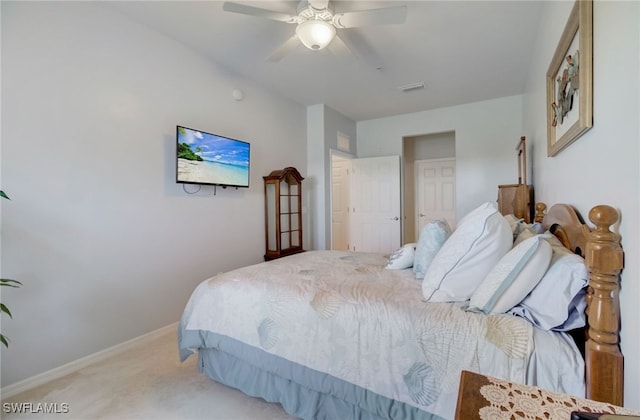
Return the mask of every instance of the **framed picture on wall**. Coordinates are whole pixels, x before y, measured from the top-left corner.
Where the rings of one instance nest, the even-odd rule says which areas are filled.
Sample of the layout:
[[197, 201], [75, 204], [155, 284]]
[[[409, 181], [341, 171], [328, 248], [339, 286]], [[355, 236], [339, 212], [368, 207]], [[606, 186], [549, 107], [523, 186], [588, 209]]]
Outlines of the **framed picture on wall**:
[[593, 122], [593, 0], [576, 0], [573, 7], [546, 74], [547, 120], [547, 136], [548, 156], [554, 156], [571, 144], [592, 127]]

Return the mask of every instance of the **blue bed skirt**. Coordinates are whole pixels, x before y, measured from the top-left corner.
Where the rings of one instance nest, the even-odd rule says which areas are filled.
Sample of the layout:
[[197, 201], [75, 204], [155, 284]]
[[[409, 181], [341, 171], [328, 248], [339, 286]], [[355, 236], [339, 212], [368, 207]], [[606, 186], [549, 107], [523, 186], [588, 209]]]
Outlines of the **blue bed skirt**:
[[407, 419], [442, 420], [439, 416], [424, 411], [405, 403], [387, 398], [363, 388], [318, 371], [291, 362], [233, 339], [206, 331], [191, 331], [179, 330], [178, 335], [181, 360], [185, 360], [196, 348], [198, 352], [200, 371], [213, 380], [240, 390], [248, 395], [261, 398], [267, 401], [280, 403], [288, 414], [304, 419], [355, 419], [370, 420], [393, 419]]

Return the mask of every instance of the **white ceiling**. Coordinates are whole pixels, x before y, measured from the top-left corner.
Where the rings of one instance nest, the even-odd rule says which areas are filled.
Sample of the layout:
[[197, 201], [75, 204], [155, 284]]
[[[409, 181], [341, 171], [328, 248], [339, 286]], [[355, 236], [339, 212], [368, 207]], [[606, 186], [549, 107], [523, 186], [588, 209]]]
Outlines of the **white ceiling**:
[[[534, 45], [540, 16], [544, 1], [332, 1], [330, 5], [336, 13], [401, 5], [407, 5], [407, 18], [405, 24], [346, 29], [338, 29], [338, 33], [359, 57], [335, 56], [329, 50], [311, 51], [301, 45], [278, 62], [269, 62], [265, 59], [294, 33], [295, 25], [223, 11], [221, 1], [145, 1], [107, 2], [110, 6], [149, 26], [191, 47], [232, 71], [257, 82], [277, 93], [305, 105], [325, 104], [355, 121], [450, 106], [523, 93], [528, 70], [530, 53]], [[238, 0], [234, 2], [296, 15], [297, 1], [248, 1]], [[425, 89], [404, 93], [398, 87], [424, 81]]]

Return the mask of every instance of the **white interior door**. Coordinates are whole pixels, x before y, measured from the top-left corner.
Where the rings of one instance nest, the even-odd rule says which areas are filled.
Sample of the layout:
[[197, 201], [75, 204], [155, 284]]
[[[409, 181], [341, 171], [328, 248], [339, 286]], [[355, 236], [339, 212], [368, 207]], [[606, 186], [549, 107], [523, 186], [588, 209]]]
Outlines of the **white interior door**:
[[332, 164], [331, 171], [332, 178], [331, 189], [332, 225], [331, 249], [336, 250], [349, 250], [349, 172], [351, 165], [351, 159], [334, 154], [332, 154], [331, 163]]
[[352, 160], [350, 195], [350, 249], [354, 251], [371, 252], [392, 252], [400, 247], [401, 234], [400, 191], [400, 167], [399, 156], [382, 157], [357, 159]]
[[439, 219], [446, 219], [450, 226], [455, 229], [456, 218], [455, 215], [455, 182], [456, 176], [455, 163], [455, 159], [435, 159], [433, 160], [423, 160], [415, 162], [416, 172], [416, 238], [419, 238], [419, 234], [425, 224], [431, 221]]

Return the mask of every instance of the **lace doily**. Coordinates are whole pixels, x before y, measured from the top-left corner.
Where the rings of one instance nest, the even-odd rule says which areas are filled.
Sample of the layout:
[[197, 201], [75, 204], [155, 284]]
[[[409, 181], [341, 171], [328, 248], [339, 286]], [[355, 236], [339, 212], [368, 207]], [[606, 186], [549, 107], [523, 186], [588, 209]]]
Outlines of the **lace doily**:
[[543, 390], [537, 387], [522, 385], [494, 378], [486, 377], [491, 383], [480, 388], [480, 393], [491, 405], [479, 409], [479, 415], [482, 420], [523, 419], [569, 419], [572, 411], [578, 411], [616, 414], [639, 415], [639, 413], [609, 404], [579, 398], [564, 394]]

